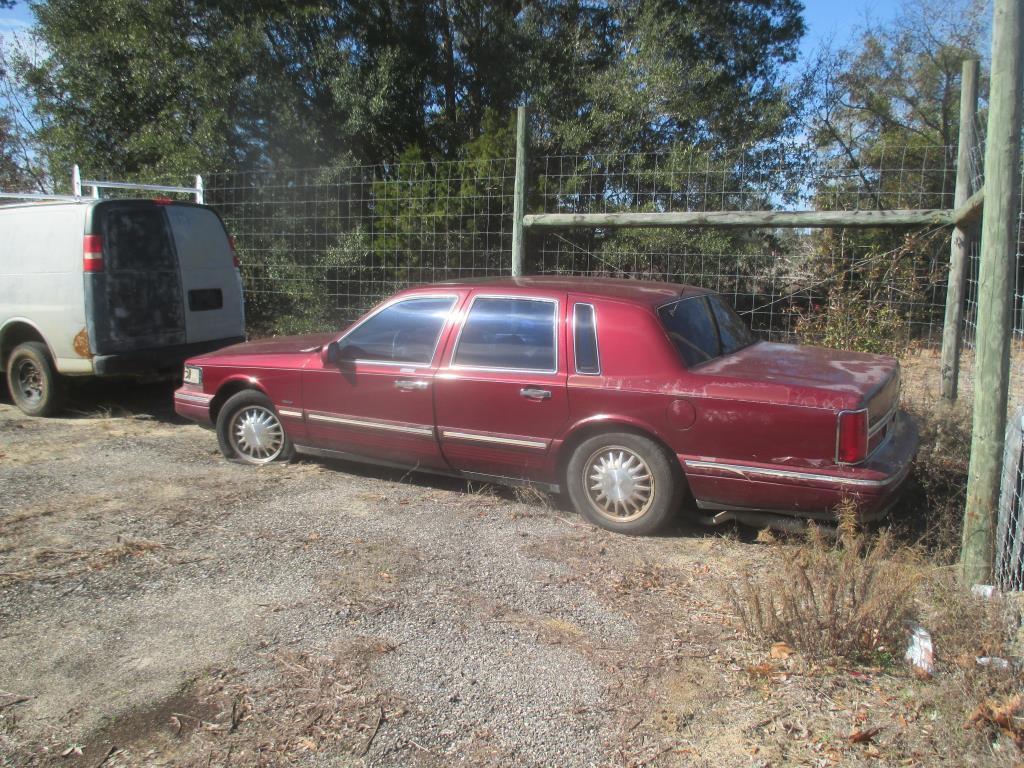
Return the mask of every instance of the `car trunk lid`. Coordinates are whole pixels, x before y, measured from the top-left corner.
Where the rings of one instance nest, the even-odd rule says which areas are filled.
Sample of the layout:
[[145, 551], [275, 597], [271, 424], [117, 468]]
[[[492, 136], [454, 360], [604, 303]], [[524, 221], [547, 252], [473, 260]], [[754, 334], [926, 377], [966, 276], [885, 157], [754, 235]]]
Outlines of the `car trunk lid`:
[[868, 454], [884, 441], [887, 428], [898, 407], [900, 388], [900, 364], [893, 358], [882, 355], [845, 351], [811, 346], [757, 342], [745, 348], [694, 368], [694, 373], [709, 374], [776, 383], [845, 395], [849, 410], [868, 409]]

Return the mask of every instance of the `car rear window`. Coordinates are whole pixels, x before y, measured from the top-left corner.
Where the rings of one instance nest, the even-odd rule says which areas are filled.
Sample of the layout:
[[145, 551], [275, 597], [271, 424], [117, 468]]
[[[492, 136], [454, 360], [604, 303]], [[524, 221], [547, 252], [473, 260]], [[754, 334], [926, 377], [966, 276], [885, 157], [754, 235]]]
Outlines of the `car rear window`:
[[658, 311], [659, 317], [670, 338], [688, 367], [696, 365], [736, 351], [752, 343], [753, 337], [742, 321], [731, 308], [717, 295], [689, 297], [661, 307]]
[[454, 357], [454, 364], [467, 367], [552, 372], [556, 371], [555, 334], [556, 302], [538, 299], [491, 297], [479, 297], [474, 300], [462, 330]]
[[360, 324], [342, 340], [342, 355], [344, 359], [428, 365], [432, 360], [435, 349], [446, 319], [456, 299], [450, 296], [413, 298], [395, 303], [381, 310]]

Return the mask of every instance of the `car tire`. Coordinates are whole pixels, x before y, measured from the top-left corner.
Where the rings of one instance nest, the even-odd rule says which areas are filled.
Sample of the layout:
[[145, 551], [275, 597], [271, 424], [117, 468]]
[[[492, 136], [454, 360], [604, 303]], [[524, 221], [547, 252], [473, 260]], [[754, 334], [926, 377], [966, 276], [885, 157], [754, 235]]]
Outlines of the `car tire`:
[[43, 417], [51, 415], [59, 410], [63, 402], [64, 390], [63, 382], [55, 369], [45, 344], [33, 341], [20, 344], [12, 352], [8, 360], [6, 372], [9, 392], [15, 405], [27, 415], [35, 417]]
[[681, 507], [685, 482], [675, 462], [662, 447], [649, 438], [633, 433], [604, 433], [587, 439], [575, 448], [566, 468], [566, 487], [575, 508], [590, 522], [605, 529], [630, 535], [648, 535], [662, 529], [677, 513]]
[[244, 390], [230, 397], [221, 408], [217, 417], [216, 428], [220, 450], [227, 458], [248, 464], [260, 466], [276, 461], [287, 461], [294, 457], [294, 447], [287, 435], [272, 402], [263, 393], [253, 390]]

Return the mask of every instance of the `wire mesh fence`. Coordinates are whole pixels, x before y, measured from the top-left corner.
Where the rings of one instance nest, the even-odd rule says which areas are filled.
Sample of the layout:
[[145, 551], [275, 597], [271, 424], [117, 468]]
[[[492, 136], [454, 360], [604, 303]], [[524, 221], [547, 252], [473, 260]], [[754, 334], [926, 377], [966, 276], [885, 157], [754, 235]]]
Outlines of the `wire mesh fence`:
[[252, 334], [333, 328], [357, 316], [395, 290], [413, 284], [508, 273], [511, 267], [511, 220], [514, 159], [500, 158], [460, 162], [421, 162], [308, 170], [214, 174], [207, 177], [206, 202], [218, 209], [236, 240], [247, 297], [247, 312]]
[[[941, 338], [949, 253], [948, 228], [889, 228], [873, 230], [772, 231], [689, 229], [656, 230], [584, 229], [545, 233], [531, 239], [533, 266], [538, 272], [639, 277], [696, 284], [724, 293], [762, 336], [778, 341], [809, 340], [838, 346], [873, 323], [881, 352], [911, 340], [937, 346]], [[780, 210], [793, 209], [842, 210], [936, 209], [953, 207], [955, 180], [955, 146], [879, 146], [855, 158], [823, 155], [792, 147], [783, 152], [749, 152], [717, 158], [700, 156], [688, 149], [659, 154], [616, 156], [542, 157], [535, 205], [546, 213], [578, 213]]]

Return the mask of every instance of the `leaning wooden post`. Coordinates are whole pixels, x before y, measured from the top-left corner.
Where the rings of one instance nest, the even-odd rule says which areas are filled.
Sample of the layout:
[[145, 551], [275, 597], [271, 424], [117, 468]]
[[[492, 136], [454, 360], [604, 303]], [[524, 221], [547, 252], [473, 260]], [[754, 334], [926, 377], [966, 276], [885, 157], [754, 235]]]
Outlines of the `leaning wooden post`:
[[526, 212], [526, 197], [527, 185], [526, 181], [528, 140], [527, 133], [527, 113], [525, 105], [517, 108], [515, 174], [513, 202], [512, 251], [512, 276], [522, 276], [525, 260], [525, 248], [523, 218]]
[[[969, 244], [967, 224], [957, 224], [952, 232], [951, 247], [941, 358], [941, 395], [944, 400], [951, 402], [956, 400], [958, 383]], [[958, 209], [965, 205], [971, 194], [971, 152], [975, 139], [975, 118], [977, 113], [979, 60], [964, 60], [962, 71], [958, 147], [954, 203], [954, 209]]]
[[1022, 74], [1022, 0], [994, 0], [992, 67], [985, 158], [985, 208], [982, 225], [979, 283], [973, 428], [961, 556], [961, 575], [966, 584], [991, 583], [994, 553], [995, 531], [1007, 410], [1014, 254], [1019, 207]]

